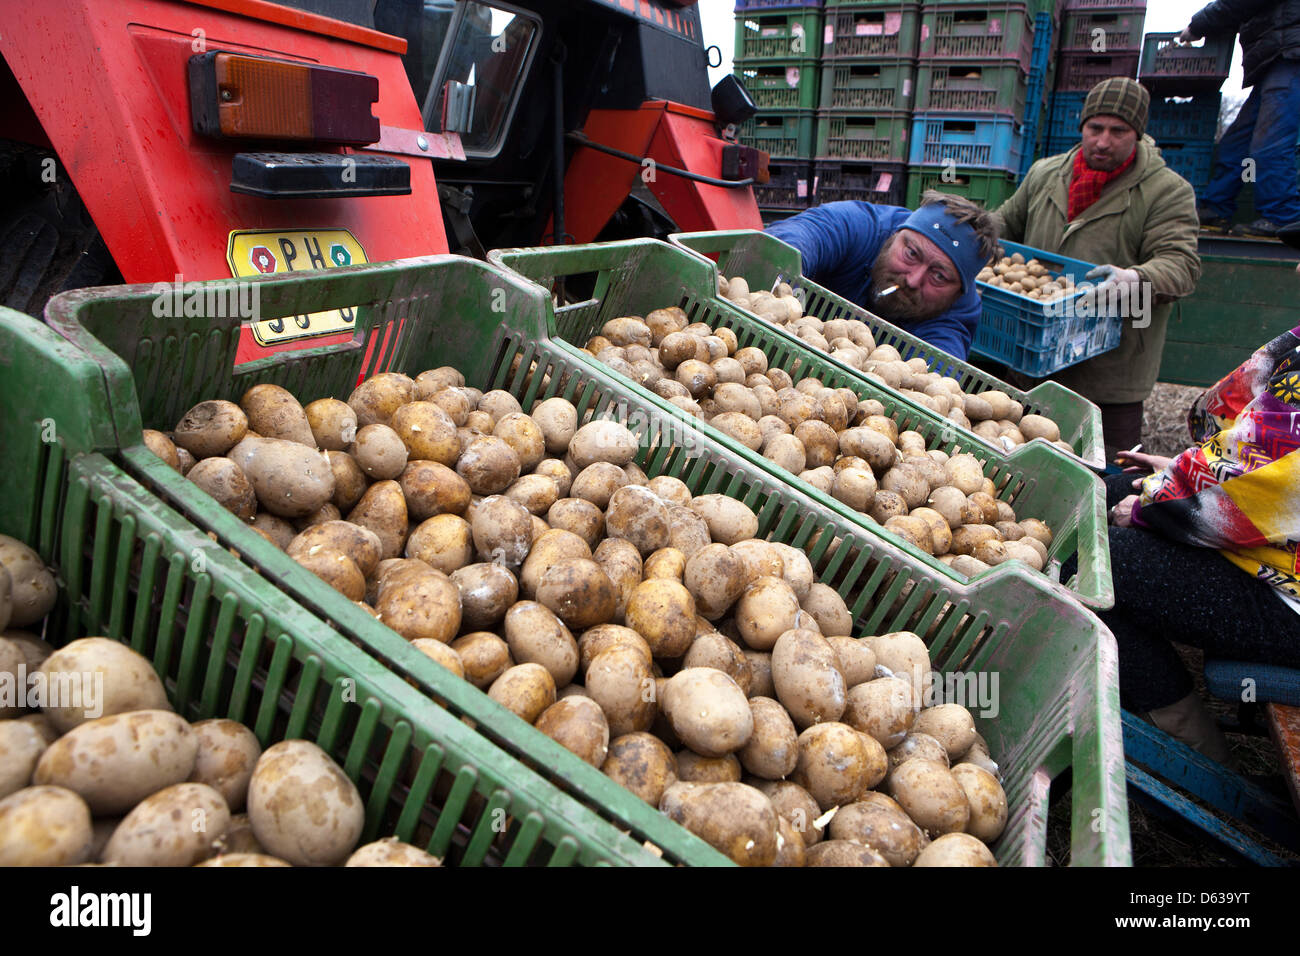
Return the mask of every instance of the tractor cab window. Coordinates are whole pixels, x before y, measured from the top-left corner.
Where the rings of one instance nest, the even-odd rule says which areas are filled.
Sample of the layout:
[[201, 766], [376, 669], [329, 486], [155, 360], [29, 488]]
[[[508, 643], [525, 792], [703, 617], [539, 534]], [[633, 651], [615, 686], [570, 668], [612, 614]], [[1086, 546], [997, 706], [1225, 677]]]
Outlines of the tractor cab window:
[[439, 61], [438, 72], [425, 97], [423, 115], [427, 130], [457, 130], [467, 156], [492, 157], [499, 151], [524, 82], [538, 39], [540, 23], [528, 14], [498, 5], [462, 0], [458, 3]]

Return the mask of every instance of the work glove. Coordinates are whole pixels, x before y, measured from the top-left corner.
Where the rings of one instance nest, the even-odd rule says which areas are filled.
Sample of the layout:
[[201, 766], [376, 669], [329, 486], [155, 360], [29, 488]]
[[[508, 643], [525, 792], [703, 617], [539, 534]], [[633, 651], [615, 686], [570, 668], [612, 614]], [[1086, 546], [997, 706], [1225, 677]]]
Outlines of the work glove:
[[[1076, 303], [1076, 308], [1080, 307], [1086, 302], [1094, 315], [1113, 315], [1123, 310], [1132, 300], [1132, 296], [1141, 282], [1141, 276], [1136, 270], [1122, 268], [1108, 264], [1095, 267], [1085, 274], [1085, 279], [1097, 283], [1093, 288], [1084, 292]], [[1128, 288], [1128, 295], [1121, 298], [1119, 294], [1123, 288]]]

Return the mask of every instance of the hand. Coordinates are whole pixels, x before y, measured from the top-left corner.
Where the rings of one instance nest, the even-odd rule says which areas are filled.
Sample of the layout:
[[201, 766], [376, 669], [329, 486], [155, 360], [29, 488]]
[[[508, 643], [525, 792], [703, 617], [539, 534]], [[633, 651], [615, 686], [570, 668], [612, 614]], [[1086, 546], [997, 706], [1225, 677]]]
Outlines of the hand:
[[1175, 42], [1180, 45], [1186, 45], [1200, 38], [1193, 34], [1190, 25], [1183, 29], [1177, 37]]
[[1123, 467], [1123, 471], [1144, 471], [1152, 473], [1162, 471], [1171, 463], [1172, 459], [1140, 452], [1121, 450], [1116, 455], [1116, 462]]
[[1134, 504], [1139, 500], [1137, 495], [1130, 495], [1110, 510], [1110, 523], [1117, 527], [1131, 527], [1131, 515]]
[[[1125, 269], [1109, 264], [1096, 267], [1086, 273], [1084, 279], [1098, 282], [1093, 288], [1084, 292], [1075, 305], [1077, 310], [1086, 300], [1094, 314], [1112, 314], [1113, 310], [1107, 307], [1109, 303], [1118, 299], [1119, 290], [1126, 288], [1133, 292], [1141, 281], [1141, 275], [1134, 269]], [[1126, 306], [1133, 299], [1127, 296], [1119, 301]]]

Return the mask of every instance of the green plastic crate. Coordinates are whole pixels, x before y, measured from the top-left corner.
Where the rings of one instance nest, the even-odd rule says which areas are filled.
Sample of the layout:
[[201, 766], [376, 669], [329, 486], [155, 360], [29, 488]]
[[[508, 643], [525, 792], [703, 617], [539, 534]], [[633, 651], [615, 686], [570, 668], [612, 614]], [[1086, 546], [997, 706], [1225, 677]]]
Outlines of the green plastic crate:
[[1033, 41], [1032, 12], [1025, 3], [1007, 2], [991, 2], [977, 6], [945, 3], [925, 6], [922, 11], [918, 56], [925, 58], [949, 58], [965, 60], [976, 58], [1014, 58], [1027, 74], [1031, 68]]
[[742, 143], [767, 151], [772, 158], [791, 159], [810, 159], [814, 140], [815, 112], [807, 110], [783, 112], [762, 111], [739, 127], [739, 139]]
[[[396, 662], [421, 675], [436, 676], [401, 639], [386, 642], [395, 659], [390, 663], [353, 645], [329, 619], [278, 591], [270, 560], [261, 575], [207, 536], [203, 518], [191, 519], [174, 505], [208, 516], [214, 509], [165, 466], [160, 473], [141, 453], [138, 423], [133, 428], [136, 447], [113, 452], [119, 463], [88, 448], [114, 449], [119, 424], [105, 389], [105, 369], [45, 326], [19, 313], [0, 308], [0, 352], [13, 361], [1, 389], [6, 413], [0, 440], [17, 492], [0, 511], [0, 530], [32, 544], [58, 576], [61, 597], [43, 635], [57, 647], [88, 634], [106, 636], [128, 644], [151, 660], [177, 712], [190, 721], [222, 716], [248, 724], [264, 747], [283, 739], [310, 739], [330, 753], [358, 786], [367, 810], [363, 842], [394, 834], [456, 865], [658, 865], [664, 862], [623, 831], [556, 787], [406, 682]], [[257, 562], [261, 547], [237, 521], [232, 545]], [[156, 477], [184, 492], [171, 503], [144, 485]], [[82, 304], [107, 315], [117, 303], [85, 297]], [[119, 388], [132, 389], [129, 375], [121, 367], [107, 370]], [[702, 844], [684, 858], [706, 861], [713, 853]], [[218, 342], [220, 331], [195, 335], [191, 344]]]
[[[744, 276], [752, 288], [771, 288], [780, 277], [804, 291], [805, 312], [826, 321], [838, 318], [857, 318], [868, 325], [877, 344], [890, 344], [906, 356], [921, 356], [933, 370], [942, 370], [956, 379], [965, 391], [1001, 390], [1023, 405], [1026, 412], [1050, 416], [1061, 428], [1062, 439], [1071, 445], [1079, 462], [1095, 468], [1104, 467], [1105, 461], [1100, 412], [1096, 405], [1054, 381], [1043, 381], [1028, 392], [1016, 388], [918, 338], [802, 276], [800, 251], [775, 236], [751, 230], [673, 234], [669, 241], [716, 263], [719, 273]], [[985, 442], [972, 432], [963, 432], [971, 441]]]
[[759, 109], [765, 111], [781, 111], [812, 110], [817, 106], [820, 74], [816, 59], [794, 59], [753, 63], [737, 59], [734, 73], [741, 81]]
[[1015, 174], [1000, 170], [983, 170], [964, 167], [957, 167], [951, 170], [936, 166], [912, 165], [908, 167], [908, 194], [906, 206], [913, 209], [919, 205], [923, 192], [930, 189], [963, 196], [983, 205], [986, 209], [995, 210], [1015, 193], [1017, 186]]
[[822, 110], [818, 115], [816, 158], [897, 163], [906, 163], [908, 154], [908, 140], [912, 114], [907, 111], [891, 111], [843, 112]]
[[[915, 403], [780, 328], [735, 307], [716, 294], [716, 266], [690, 251], [653, 240], [633, 240], [557, 250], [497, 250], [488, 258], [548, 287], [557, 276], [595, 274], [596, 288], [589, 300], [560, 309], [555, 323], [562, 340], [583, 344], [613, 316], [644, 313], [667, 304], [680, 305], [692, 320], [731, 327], [743, 347], [756, 346], [767, 354], [770, 365], [784, 369], [796, 381], [815, 375], [830, 387], [849, 387], [863, 399], [878, 399], [901, 429], [913, 429], [924, 435], [928, 448], [968, 451], [980, 460], [1001, 497], [1026, 515], [1046, 520], [1055, 535], [1048, 557], [1053, 575], [1070, 556], [1078, 555], [1079, 574], [1067, 584], [1069, 591], [1087, 605], [1105, 609], [1113, 604], [1104, 494], [1100, 479], [1082, 464], [1037, 441], [1007, 452], [978, 440], [943, 417]], [[903, 546], [919, 560], [947, 578], [963, 579], [944, 564], [903, 542], [864, 515], [845, 510], [858, 524]], [[810, 492], [815, 490], [757, 453], [726, 440], [752, 464]], [[721, 442], [726, 437], [702, 422], [699, 429]], [[655, 401], [666, 409], [674, 406], [656, 396]], [[1027, 568], [1015, 572], [1039, 576]]]
[[[304, 397], [346, 396], [360, 374], [454, 363], [479, 387], [509, 389], [524, 405], [560, 393], [588, 411], [626, 421], [642, 441], [638, 462], [650, 475], [675, 474], [698, 494], [722, 492], [746, 502], [760, 518], [760, 535], [807, 549], [816, 569], [845, 597], [863, 633], [912, 628], [928, 638], [938, 670], [1000, 675], [1002, 711], [996, 722], [978, 721], [1003, 766], [1013, 815], [996, 851], [1003, 864], [1044, 863], [1047, 789], [1041, 783], [1073, 767], [1072, 862], [1089, 865], [1129, 863], [1114, 642], [1093, 615], [1041, 579], [1002, 566], [970, 584], [943, 579], [886, 540], [864, 530], [836, 501], [809, 495], [743, 460], [736, 445], [708, 441], [681, 410], [663, 408], [648, 392], [595, 365], [576, 348], [552, 336], [555, 326], [543, 293], [479, 263], [454, 257], [435, 258], [259, 280], [263, 315], [293, 314], [356, 305], [357, 338], [352, 345], [285, 354], [232, 371], [238, 319], [158, 319], [152, 315], [153, 293], [143, 286], [67, 294], [51, 304], [50, 322], [95, 360], [90, 368], [63, 359], [42, 363], [9, 349], [32, 374], [12, 384], [4, 447], [18, 447], [32, 465], [8, 515], [32, 541], [45, 539], [59, 520], [42, 506], [64, 494], [62, 476], [46, 474], [71, 446], [103, 446], [144, 487], [149, 510], [177, 508], [205, 548], [207, 530], [242, 554], [245, 574], [254, 567], [285, 592], [264, 594], [260, 606], [278, 602], [312, 612], [318, 632], [327, 619], [345, 640], [441, 701], [454, 718], [469, 717], [483, 735], [639, 841], [652, 838], [670, 861], [721, 863], [720, 856], [581, 761], [433, 663], [273, 547], [150, 454], [141, 443], [141, 422], [165, 427], [202, 395], [236, 397], [257, 381], [274, 381]], [[99, 584], [87, 587], [92, 608], [115, 583], [103, 561]], [[560, 811], [579, 831], [589, 818], [563, 803]], [[51, 426], [60, 431], [58, 444], [40, 443]], [[120, 357], [90, 333], [113, 341]], [[72, 367], [77, 378], [54, 372]]]
[[914, 58], [917, 54], [920, 18], [920, 3], [895, 3], [890, 5], [872, 4], [841, 6], [834, 10], [827, 9], [820, 54], [824, 61], [842, 58], [891, 57]]
[[909, 110], [913, 108], [915, 92], [916, 61], [910, 57], [869, 59], [858, 62], [838, 61], [825, 61], [821, 67], [821, 86], [820, 107], [825, 110]]
[[757, 60], [817, 57], [820, 49], [823, 12], [821, 7], [798, 7], [736, 11], [734, 59]]
[[1024, 116], [1027, 94], [1027, 76], [1016, 60], [922, 60], [917, 67], [916, 111], [983, 112], [1009, 113], [1017, 118]]

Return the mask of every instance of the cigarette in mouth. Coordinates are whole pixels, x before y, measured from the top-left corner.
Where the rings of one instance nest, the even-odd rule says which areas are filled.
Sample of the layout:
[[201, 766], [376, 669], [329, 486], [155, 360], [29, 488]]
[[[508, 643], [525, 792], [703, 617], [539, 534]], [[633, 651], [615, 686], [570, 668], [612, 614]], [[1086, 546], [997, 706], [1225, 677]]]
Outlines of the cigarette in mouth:
[[883, 298], [892, 294], [897, 291], [898, 285], [892, 285], [878, 292], [876, 298]]

